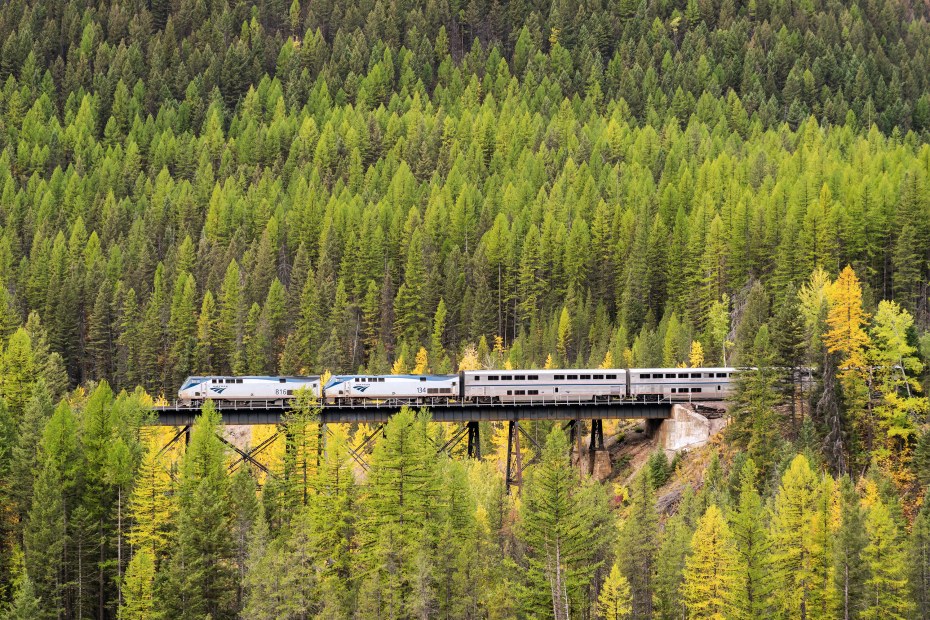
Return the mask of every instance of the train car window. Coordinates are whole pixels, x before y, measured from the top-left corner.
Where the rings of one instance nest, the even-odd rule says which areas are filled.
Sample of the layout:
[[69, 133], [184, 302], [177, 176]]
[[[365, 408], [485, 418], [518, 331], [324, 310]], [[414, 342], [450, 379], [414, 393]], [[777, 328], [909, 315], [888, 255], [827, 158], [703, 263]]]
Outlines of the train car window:
[[689, 374], [687, 373], [679, 373], [678, 376], [678, 378], [689, 378]]
[[558, 375], [554, 375], [554, 380], [561, 381], [561, 380], [565, 380], [565, 375], [561, 375], [557, 374]]
[[665, 378], [676, 378], [676, 374], [674, 373], [666, 373], [665, 376]]
[[721, 386], [718, 385], [716, 389], [718, 390], [716, 391], [720, 391], [721, 390]]
[[671, 388], [671, 393], [676, 393], [676, 388], [672, 387], [674, 388]]
[[501, 380], [508, 381], [514, 380], [513, 379], [513, 377], [509, 375], [503, 375], [505, 376], [501, 376]]
[[476, 382], [479, 381], [480, 381], [481, 377], [479, 376], [475, 376], [474, 379]]
[[691, 392], [694, 393], [700, 393], [702, 390], [702, 388], [698, 387], [696, 388], [691, 388]]
[[615, 374], [609, 374], [605, 375], [605, 378], [609, 380], [613, 380], [617, 379], [617, 375]]
[[540, 391], [536, 390], [527, 390], [527, 394], [530, 395], [538, 395]]
[[287, 394], [288, 396], [292, 396], [293, 394], [293, 390], [287, 390]]
[[723, 372], [725, 373], [716, 373], [716, 377], [721, 378], [723, 378], [727, 377], [727, 373]]
[[690, 376], [690, 378], [701, 378], [701, 373], [691, 373]]
[[593, 375], [593, 379], [598, 380], [600, 380], [604, 378], [604, 376], [599, 374], [595, 374], [597, 375]]
[[421, 377], [420, 380], [422, 382], [426, 382], [426, 377]]
[[537, 380], [539, 379], [538, 375], [528, 375], [527, 379], [533, 381]]
[[526, 376], [524, 375], [515, 375], [514, 378], [514, 380], [520, 381], [524, 381], [526, 380]]
[[510, 396], [512, 395], [512, 390], [507, 390], [507, 395]]
[[515, 390], [514, 395], [525, 395], [525, 390]]
[[584, 374], [586, 375], [580, 375], [580, 380], [589, 380], [591, 379], [591, 375]]
[[386, 380], [382, 377], [380, 378], [378, 378], [378, 382], [382, 382], [382, 383]]
[[236, 382], [238, 384], [240, 384], [244, 381], [241, 379], [237, 379]]
[[286, 379], [284, 378], [280, 378], [279, 381], [281, 383], [286, 383]]
[[649, 379], [651, 378], [651, 374], [647, 373], [646, 373], [639, 375], [639, 378], [642, 379]]
[[567, 375], [567, 380], [578, 380], [578, 375]]
[[499, 377], [497, 376], [492, 376], [494, 375], [486, 377], [488, 378], [486, 379], [490, 381], [495, 381], [499, 379]]

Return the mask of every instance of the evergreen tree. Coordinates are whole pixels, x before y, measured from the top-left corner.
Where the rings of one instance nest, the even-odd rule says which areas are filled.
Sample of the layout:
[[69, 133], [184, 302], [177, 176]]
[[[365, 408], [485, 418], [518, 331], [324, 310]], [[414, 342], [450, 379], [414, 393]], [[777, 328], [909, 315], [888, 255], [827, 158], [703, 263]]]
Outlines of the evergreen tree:
[[818, 586], [815, 565], [815, 531], [814, 524], [819, 496], [819, 486], [806, 458], [800, 454], [793, 459], [783, 476], [775, 501], [770, 533], [772, 544], [770, 557], [772, 580], [772, 605], [778, 617], [793, 618], [815, 617], [817, 607], [815, 591]]
[[547, 614], [551, 611], [555, 618], [569, 618], [574, 610], [584, 609], [587, 589], [600, 564], [596, 559], [598, 532], [591, 527], [593, 517], [599, 507], [588, 502], [590, 497], [581, 492], [581, 482], [576, 471], [565, 457], [569, 450], [567, 438], [561, 428], [555, 427], [548, 436], [539, 467], [533, 470], [527, 480], [521, 505], [521, 537], [528, 547], [525, 597], [523, 604], [527, 614]]
[[748, 458], [739, 470], [739, 499], [730, 519], [730, 529], [734, 543], [737, 565], [737, 577], [732, 603], [734, 617], [746, 619], [762, 617], [768, 614], [768, 600], [772, 592], [771, 580], [768, 564], [770, 549], [770, 543], [765, 521], [766, 513], [762, 499], [756, 488], [758, 472], [752, 459]]
[[838, 607], [837, 614], [845, 620], [859, 618], [864, 606], [863, 595], [868, 569], [863, 557], [863, 552], [867, 542], [867, 534], [865, 525], [866, 511], [862, 508], [860, 500], [852, 481], [844, 475], [840, 483], [840, 521], [836, 535], [834, 567], [836, 582]]
[[638, 619], [651, 617], [653, 606], [653, 575], [655, 560], [658, 523], [652, 482], [647, 469], [643, 469], [634, 481], [632, 487], [631, 502], [620, 530], [620, 540], [625, 542], [617, 554], [622, 572], [630, 584], [632, 595], [632, 618]]
[[738, 566], [736, 553], [729, 529], [718, 507], [712, 504], [700, 520], [691, 542], [691, 553], [687, 559], [684, 570], [682, 586], [682, 597], [690, 619], [719, 618], [733, 615], [733, 600], [738, 580], [736, 571]]
[[730, 432], [736, 445], [746, 448], [748, 456], [758, 463], [764, 475], [773, 464], [780, 436], [779, 417], [776, 408], [780, 400], [776, 387], [778, 380], [778, 372], [772, 367], [773, 359], [767, 325], [763, 325], [756, 332], [752, 349], [743, 354], [752, 367], [739, 374], [732, 413], [733, 421]]
[[912, 599], [915, 605], [915, 616], [923, 620], [930, 618], [930, 503], [926, 496], [914, 521], [910, 537], [909, 552], [909, 563], [910, 567], [909, 582], [911, 590]]
[[183, 460], [178, 491], [177, 531], [172, 541], [170, 558], [160, 565], [156, 588], [156, 605], [163, 613], [178, 618], [198, 618], [209, 614], [214, 619], [234, 617], [236, 599], [235, 548], [230, 529], [232, 515], [228, 495], [228, 480], [226, 476], [224, 449], [216, 433], [221, 430], [219, 415], [209, 402], [203, 408], [192, 429], [190, 443]]
[[610, 573], [601, 590], [597, 604], [597, 613], [605, 620], [623, 620], [629, 617], [631, 610], [631, 597], [629, 584], [621, 573], [616, 563], [611, 569]]
[[876, 499], [875, 503], [869, 507], [865, 521], [868, 543], [863, 550], [862, 557], [868, 568], [868, 576], [865, 580], [862, 592], [863, 608], [860, 617], [867, 619], [890, 618], [897, 620], [907, 618], [914, 606], [908, 596], [907, 579], [907, 561], [905, 549], [896, 525], [888, 509], [880, 499]]
[[120, 607], [118, 616], [120, 620], [153, 620], [158, 617], [155, 604], [153, 587], [156, 573], [155, 560], [151, 552], [143, 548], [135, 553], [127, 569], [123, 591], [124, 600]]

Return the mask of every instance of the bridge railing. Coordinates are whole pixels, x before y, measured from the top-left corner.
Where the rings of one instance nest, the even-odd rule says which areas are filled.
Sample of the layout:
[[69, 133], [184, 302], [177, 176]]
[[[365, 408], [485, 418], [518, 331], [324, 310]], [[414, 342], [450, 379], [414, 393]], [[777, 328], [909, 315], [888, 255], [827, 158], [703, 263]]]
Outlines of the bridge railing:
[[[368, 402], [317, 402], [315, 406], [325, 410], [394, 409], [405, 406], [417, 408], [424, 407], [434, 408], [543, 407], [666, 404], [685, 403], [692, 402], [692, 398], [684, 399], [673, 399], [666, 397], [646, 400], [624, 397], [612, 397], [606, 400], [583, 399], [517, 399], [480, 402], [465, 402], [436, 398], [419, 399], [415, 401], [405, 401], [401, 400]], [[293, 408], [293, 401], [286, 401], [282, 404], [259, 400], [224, 401], [210, 398], [217, 410], [230, 409], [279, 410]], [[155, 410], [199, 410], [202, 405], [186, 404], [176, 400], [170, 405], [155, 406]]]

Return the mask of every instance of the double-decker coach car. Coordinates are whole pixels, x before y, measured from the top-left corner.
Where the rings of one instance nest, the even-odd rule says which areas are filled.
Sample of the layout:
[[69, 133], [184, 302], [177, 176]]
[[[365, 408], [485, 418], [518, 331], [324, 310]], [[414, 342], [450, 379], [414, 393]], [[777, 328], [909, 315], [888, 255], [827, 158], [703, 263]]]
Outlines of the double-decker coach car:
[[548, 369], [544, 370], [492, 370], [463, 372], [465, 401], [482, 403], [501, 402], [557, 401], [622, 400], [627, 394], [626, 371], [621, 369]]
[[331, 404], [358, 404], [377, 401], [392, 404], [411, 404], [445, 402], [460, 399], [461, 375], [340, 375], [331, 377], [324, 387], [324, 402]]
[[227, 403], [240, 406], [248, 404], [263, 405], [282, 405], [287, 401], [295, 397], [297, 390], [308, 387], [314, 394], [320, 395], [320, 376], [201, 376], [187, 378], [178, 393], [179, 404], [187, 406], [198, 406], [208, 399], [220, 405]]
[[643, 401], [658, 400], [687, 401], [702, 400], [723, 400], [730, 396], [735, 385], [736, 369], [727, 367], [718, 367], [714, 368], [650, 368], [630, 370], [629, 392], [631, 399]]

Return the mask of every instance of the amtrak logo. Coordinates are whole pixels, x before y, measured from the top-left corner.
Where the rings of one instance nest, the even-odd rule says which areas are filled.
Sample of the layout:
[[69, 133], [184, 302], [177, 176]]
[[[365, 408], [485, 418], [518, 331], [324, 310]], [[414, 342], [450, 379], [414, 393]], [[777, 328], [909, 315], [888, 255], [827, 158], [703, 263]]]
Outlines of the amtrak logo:
[[219, 394], [221, 394], [227, 389], [224, 385], [223, 387], [211, 387], [211, 390]]
[[368, 389], [369, 385], [357, 385], [353, 386], [355, 390], [357, 390], [361, 392], [365, 392]]

